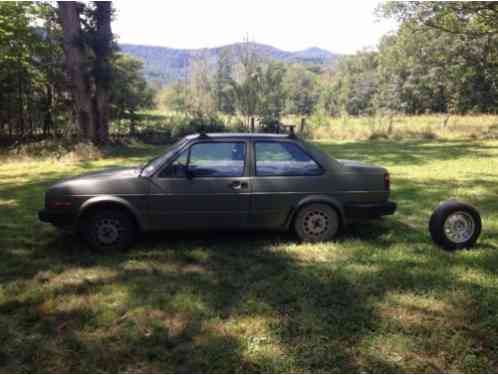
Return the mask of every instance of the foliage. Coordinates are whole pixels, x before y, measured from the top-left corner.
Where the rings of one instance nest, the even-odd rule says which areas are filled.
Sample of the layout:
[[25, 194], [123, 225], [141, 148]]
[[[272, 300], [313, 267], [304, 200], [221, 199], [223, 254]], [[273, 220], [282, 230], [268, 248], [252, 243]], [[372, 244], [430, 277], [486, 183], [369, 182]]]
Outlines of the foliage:
[[318, 100], [317, 82], [318, 78], [316, 74], [310, 71], [301, 65], [290, 65], [285, 78], [285, 88], [288, 99], [286, 109], [287, 113], [297, 114], [306, 116], [312, 113], [314, 107]]
[[[465, 113], [472, 112], [495, 112], [498, 104], [498, 37], [496, 33], [498, 20], [498, 4], [490, 2], [405, 2], [388, 2], [378, 10], [386, 17], [395, 17], [402, 23], [396, 34], [384, 38], [379, 49], [379, 57], [381, 94], [378, 101], [394, 110], [406, 113], [447, 112]], [[391, 104], [390, 98], [395, 99]]]
[[[143, 62], [131, 56], [119, 53], [115, 55], [112, 64], [112, 73], [113, 79], [111, 85], [111, 94], [112, 114], [114, 119], [130, 118], [133, 125], [134, 117], [137, 111], [153, 107], [154, 93], [145, 80], [143, 76]], [[134, 129], [130, 129], [130, 133], [134, 133]]]
[[474, 38], [496, 35], [498, 31], [498, 3], [491, 1], [459, 2], [455, 1], [439, 2], [441, 1], [427, 1], [423, 2], [413, 1], [402, 2], [394, 1], [384, 2], [377, 10], [382, 15], [388, 17], [393, 17], [402, 23], [413, 22], [419, 27], [427, 27], [439, 30], [447, 33], [465, 35]]
[[183, 117], [180, 121], [176, 121], [174, 125], [171, 129], [171, 135], [172, 139], [178, 139], [184, 136], [195, 133], [204, 132], [222, 132], [226, 130], [226, 127], [224, 123], [220, 118], [216, 117]]
[[216, 64], [216, 70], [214, 80], [214, 95], [216, 106], [216, 110], [219, 112], [232, 115], [236, 113], [236, 107], [235, 105], [236, 101], [235, 92], [233, 88], [233, 61], [234, 57], [230, 49], [226, 48], [221, 50], [219, 57]]
[[39, 132], [47, 134], [61, 127], [68, 115], [63, 111], [67, 104], [66, 87], [63, 79], [64, 75], [62, 67], [62, 48], [60, 44], [60, 28], [57, 24], [55, 10], [49, 5], [45, 3], [35, 4], [28, 2], [0, 2], [0, 132], [11, 137], [22, 137]]
[[260, 122], [264, 125], [270, 128], [279, 123], [285, 108], [286, 98], [286, 94], [284, 85], [284, 81], [286, 72], [285, 65], [279, 62], [271, 61], [266, 64], [263, 69], [260, 83], [259, 100], [259, 106], [258, 113], [260, 117]]
[[[69, 91], [72, 82], [68, 82], [64, 69], [64, 55], [62, 41], [62, 32], [57, 10], [51, 3], [17, 2], [0, 2], [0, 138], [12, 140], [54, 135], [75, 134], [78, 130], [73, 126], [74, 114], [74, 102]], [[102, 49], [97, 22], [100, 16], [96, 6], [90, 3], [82, 7], [83, 11], [81, 21], [84, 25], [85, 60], [83, 66], [85, 75], [95, 75], [100, 77], [101, 87], [112, 92], [110, 96], [113, 118], [128, 117], [137, 111], [150, 107], [153, 99], [153, 93], [143, 78], [143, 63], [120, 54], [103, 57], [98, 64], [94, 63], [96, 58], [96, 52]], [[105, 61], [110, 58], [111, 71], [108, 71]]]

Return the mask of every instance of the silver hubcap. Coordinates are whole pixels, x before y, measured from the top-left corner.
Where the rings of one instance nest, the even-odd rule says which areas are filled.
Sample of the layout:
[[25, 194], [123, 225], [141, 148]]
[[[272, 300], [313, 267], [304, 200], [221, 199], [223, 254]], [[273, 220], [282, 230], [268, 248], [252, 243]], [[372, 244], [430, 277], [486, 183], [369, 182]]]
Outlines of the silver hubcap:
[[467, 241], [471, 238], [474, 233], [475, 229], [475, 223], [473, 217], [469, 214], [463, 211], [459, 211], [452, 214], [447, 217], [444, 223], [444, 231], [446, 236], [451, 242], [456, 243], [463, 243]]
[[111, 245], [115, 243], [119, 239], [120, 233], [122, 229], [121, 223], [116, 219], [109, 218], [105, 218], [98, 221], [96, 225], [97, 239], [101, 244], [106, 245]]
[[316, 210], [317, 211], [312, 211], [306, 214], [304, 218], [304, 230], [308, 235], [315, 236], [319, 236], [325, 233], [329, 228], [329, 218], [324, 212]]

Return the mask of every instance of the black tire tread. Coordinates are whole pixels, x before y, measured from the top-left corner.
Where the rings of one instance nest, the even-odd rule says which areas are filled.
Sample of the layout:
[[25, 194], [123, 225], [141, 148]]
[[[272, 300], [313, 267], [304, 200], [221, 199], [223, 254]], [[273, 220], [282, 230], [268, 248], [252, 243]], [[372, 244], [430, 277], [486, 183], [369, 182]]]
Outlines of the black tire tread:
[[[439, 246], [446, 250], [453, 251], [458, 249], [469, 248], [475, 244], [481, 232], [482, 226], [481, 218], [479, 213], [473, 206], [456, 200], [447, 200], [449, 201], [442, 202], [434, 211], [429, 220], [429, 230], [432, 240]], [[461, 244], [457, 244], [449, 240], [444, 233], [443, 226], [446, 219], [450, 214], [457, 211], [464, 211], [470, 214], [474, 219], [476, 227], [474, 234], [469, 240]]]
[[[295, 216], [293, 225], [294, 231], [302, 242], [315, 242], [326, 241], [331, 240], [336, 237], [339, 232], [341, 228], [341, 221], [340, 216], [336, 209], [327, 204], [323, 203], [311, 203], [301, 207]], [[308, 237], [304, 233], [299, 227], [301, 223], [301, 215], [307, 210], [314, 207], [330, 212], [331, 218], [337, 219], [337, 230], [323, 238], [318, 240], [317, 239]]]
[[[84, 239], [94, 251], [101, 252], [106, 252], [123, 251], [129, 248], [133, 243], [135, 239], [137, 231], [136, 223], [131, 215], [126, 210], [115, 208], [101, 208], [103, 209], [98, 209], [88, 214], [82, 222], [81, 229], [81, 233]], [[117, 218], [121, 221], [121, 225], [125, 228], [124, 235], [117, 244], [110, 246], [102, 246], [96, 239], [93, 222], [104, 216], [111, 216]]]

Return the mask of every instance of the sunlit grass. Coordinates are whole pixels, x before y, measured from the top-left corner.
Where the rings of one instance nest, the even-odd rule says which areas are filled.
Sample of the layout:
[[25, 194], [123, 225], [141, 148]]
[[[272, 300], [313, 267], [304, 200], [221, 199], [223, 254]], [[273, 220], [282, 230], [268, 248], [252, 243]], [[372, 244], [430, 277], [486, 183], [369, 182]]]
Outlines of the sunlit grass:
[[[400, 205], [396, 216], [351, 226], [337, 241], [323, 244], [299, 244], [292, 235], [277, 233], [159, 233], [144, 236], [130, 252], [105, 255], [93, 253], [72, 236], [62, 235], [50, 226], [38, 222], [36, 215], [48, 185], [63, 177], [116, 165], [138, 165], [165, 148], [138, 145], [103, 151], [102, 159], [81, 161], [29, 158], [0, 162], [0, 341], [0, 372], [407, 372], [496, 372], [498, 368], [498, 277], [496, 269], [498, 262], [498, 141], [452, 141], [319, 141], [319, 145], [336, 158], [357, 159], [387, 167], [392, 174], [393, 198]], [[428, 217], [437, 203], [453, 196], [476, 205], [483, 217], [483, 234], [474, 250], [446, 253], [432, 244], [427, 231]]]

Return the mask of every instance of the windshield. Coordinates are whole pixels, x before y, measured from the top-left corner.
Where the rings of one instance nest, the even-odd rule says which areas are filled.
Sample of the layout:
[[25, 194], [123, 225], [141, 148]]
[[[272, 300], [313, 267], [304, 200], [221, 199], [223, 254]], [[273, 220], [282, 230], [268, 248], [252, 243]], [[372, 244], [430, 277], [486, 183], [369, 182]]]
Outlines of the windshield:
[[150, 160], [144, 164], [141, 174], [148, 177], [150, 176], [171, 157], [184, 145], [187, 143], [187, 139], [183, 138], [171, 146], [165, 154], [159, 155]]

